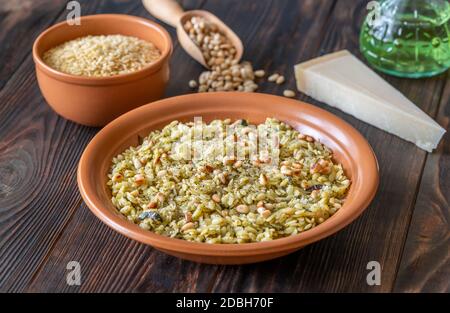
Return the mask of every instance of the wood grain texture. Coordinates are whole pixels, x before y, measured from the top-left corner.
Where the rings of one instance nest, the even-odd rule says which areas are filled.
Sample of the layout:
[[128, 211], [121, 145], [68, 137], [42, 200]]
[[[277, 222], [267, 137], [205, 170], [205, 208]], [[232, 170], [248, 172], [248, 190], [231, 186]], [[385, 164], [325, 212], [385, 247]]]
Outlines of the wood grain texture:
[[450, 119], [450, 79], [448, 76], [446, 87], [443, 93], [439, 112], [436, 121], [447, 130], [438, 150], [432, 154], [428, 155], [409, 232], [396, 283], [395, 291], [402, 292], [450, 292], [450, 167]]
[[[0, 93], [0, 114], [1, 118], [0, 133], [0, 290], [9, 291], [22, 291], [32, 280], [34, 274], [42, 264], [81, 201], [76, 186], [76, 169], [79, 158], [85, 146], [96, 132], [96, 129], [80, 126], [58, 117], [46, 104], [40, 93], [35, 80], [33, 62], [29, 53], [24, 61]], [[111, 12], [124, 12], [137, 7], [121, 1], [85, 1], [82, 5], [83, 15], [104, 10]], [[54, 13], [57, 20], [64, 20], [66, 13], [58, 8]]]
[[[42, 98], [35, 81], [31, 57], [26, 55], [23, 61], [0, 93], [0, 291], [57, 292], [163, 292], [236, 292], [240, 291], [289, 292], [378, 292], [397, 291], [448, 291], [449, 266], [448, 255], [449, 186], [446, 178], [449, 174], [448, 136], [437, 154], [429, 155], [411, 144], [300, 94], [298, 98], [312, 103], [340, 116], [360, 131], [373, 147], [379, 161], [381, 178], [380, 189], [372, 204], [359, 219], [337, 234], [285, 257], [264, 263], [241, 266], [219, 266], [198, 264], [171, 257], [116, 233], [98, 220], [83, 203], [77, 189], [75, 176], [77, 163], [84, 148], [98, 129], [83, 127], [66, 121], [54, 114]], [[281, 95], [284, 88], [295, 89], [292, 65], [322, 54], [345, 48], [362, 58], [358, 51], [359, 27], [367, 1], [328, 0], [280, 1], [272, 0], [222, 1], [186, 0], [181, 2], [185, 9], [206, 9], [216, 14], [232, 27], [242, 39], [245, 48], [244, 59], [250, 60], [256, 68], [284, 74], [287, 80], [283, 87], [262, 81], [259, 91]], [[439, 112], [438, 122], [449, 127], [450, 85], [444, 75], [432, 79], [406, 80], [383, 76], [392, 84], [433, 117]], [[166, 95], [171, 96], [193, 92], [187, 85], [188, 80], [197, 78], [203, 69], [178, 46], [174, 30], [166, 26], [174, 40], [174, 51], [171, 63], [171, 78]], [[82, 1], [82, 14], [119, 12], [151, 18], [138, 1], [86, 1]], [[371, 287], [366, 284], [367, 263], [373, 260], [382, 264], [382, 286]], [[66, 285], [66, 263], [77, 260], [81, 264], [82, 282], [80, 287]], [[65, 12], [53, 10], [58, 20], [64, 19]]]
[[[209, 265], [202, 265], [180, 260], [166, 255], [120, 236], [101, 224], [84, 205], [78, 210], [62, 235], [60, 240], [28, 291], [169, 291], [210, 291], [218, 283], [216, 278], [220, 269], [231, 275], [235, 270], [231, 267], [224, 267]], [[278, 5], [277, 1], [250, 2], [234, 1], [231, 5], [237, 9], [231, 13], [227, 9], [232, 1], [213, 1], [191, 6], [185, 2], [185, 8], [202, 8], [212, 11], [234, 28], [244, 42], [246, 47], [244, 58], [251, 58], [256, 67], [272, 71], [276, 68], [288, 74], [292, 70], [283, 62], [272, 64], [270, 55], [275, 52], [270, 50], [263, 55], [259, 45], [262, 41], [268, 46], [278, 46], [277, 57], [289, 57], [292, 65], [303, 51], [309, 51], [305, 48], [315, 41], [317, 47], [320, 42], [321, 31], [332, 8], [333, 2], [310, 0], [299, 2], [284, 2], [283, 6]], [[177, 44], [172, 63], [172, 77], [167, 94], [174, 95], [190, 91], [187, 82], [202, 72], [202, 67], [188, 57]], [[64, 276], [66, 272], [65, 266], [69, 260], [78, 260], [85, 272], [85, 283], [80, 287], [67, 286]], [[302, 49], [280, 43], [280, 35], [284, 34], [283, 41], [287, 41], [291, 36], [297, 36], [299, 29], [308, 29], [309, 42], [301, 42]], [[255, 31], [263, 27], [263, 22], [268, 18], [267, 24], [271, 26], [265, 32]], [[80, 238], [71, 234], [78, 234], [80, 227], [83, 227], [83, 245], [79, 242]], [[103, 233], [108, 233], [100, 243], [98, 237]], [[298, 20], [298, 14], [303, 14], [309, 18]], [[100, 260], [113, 260], [118, 263], [101, 262]], [[272, 91], [282, 93], [282, 86]], [[246, 16], [252, 16], [252, 22], [246, 21]], [[121, 269], [121, 275], [115, 275], [117, 268]], [[274, 88], [275, 84], [268, 84], [266, 88]], [[315, 12], [319, 12], [321, 18], [316, 18]], [[293, 86], [294, 83], [291, 76], [289, 84]], [[93, 254], [93, 249], [99, 253]], [[140, 251], [137, 256], [134, 251]], [[103, 277], [97, 280], [93, 277]]]
[[[307, 98], [307, 101], [312, 102], [325, 109], [340, 116], [359, 130], [372, 146], [379, 161], [380, 171], [380, 185], [377, 195], [372, 204], [359, 219], [344, 231], [339, 233], [327, 249], [331, 249], [337, 254], [327, 266], [319, 269], [313, 267], [309, 270], [318, 276], [313, 279], [320, 279], [325, 272], [330, 283], [326, 290], [377, 292], [386, 292], [392, 290], [399, 262], [410, 221], [422, 171], [426, 155], [424, 151], [409, 143], [360, 121], [339, 111]], [[360, 21], [356, 18], [364, 15], [366, 1], [356, 1], [351, 4], [346, 1], [338, 1], [333, 16], [330, 22], [330, 29], [321, 48], [322, 53], [326, 53], [344, 48], [348, 49], [353, 53], [363, 59], [358, 50], [358, 37]], [[385, 79], [402, 92], [423, 110], [432, 116], [436, 114], [445, 81], [445, 76], [436, 77], [431, 79], [415, 80], [398, 79], [386, 75], [382, 75]], [[367, 263], [372, 260], [380, 262], [382, 269], [382, 284], [378, 287], [368, 286], [365, 282], [367, 272], [365, 268]], [[348, 251], [355, 252], [355, 256], [345, 255]], [[344, 235], [350, 239], [343, 246]]]
[[[362, 122], [337, 110], [324, 105], [304, 96], [299, 98], [317, 105], [343, 118], [360, 131], [373, 147], [379, 161], [381, 181], [378, 193], [373, 202], [361, 217], [344, 230], [335, 235], [287, 257], [264, 264], [248, 267], [238, 267], [231, 275], [227, 269], [221, 269], [213, 291], [288, 291], [301, 292], [305, 291], [378, 292], [386, 292], [392, 290], [409, 223], [426, 153], [413, 145]], [[321, 54], [346, 48], [358, 56], [358, 37], [360, 21], [354, 18], [364, 15], [366, 1], [338, 1], [328, 22], [324, 37], [319, 48]], [[404, 80], [383, 76], [392, 84], [404, 93], [430, 115], [434, 115], [438, 107], [444, 81], [443, 77], [418, 81]], [[370, 286], [366, 285], [367, 263], [372, 260], [380, 262], [382, 269], [382, 286]]]
[[29, 54], [31, 50], [31, 44], [40, 32], [50, 25], [64, 8], [65, 1], [61, 0], [42, 0], [38, 1], [28, 0], [7, 0], [0, 3], [0, 61], [2, 65], [0, 68], [0, 90]]

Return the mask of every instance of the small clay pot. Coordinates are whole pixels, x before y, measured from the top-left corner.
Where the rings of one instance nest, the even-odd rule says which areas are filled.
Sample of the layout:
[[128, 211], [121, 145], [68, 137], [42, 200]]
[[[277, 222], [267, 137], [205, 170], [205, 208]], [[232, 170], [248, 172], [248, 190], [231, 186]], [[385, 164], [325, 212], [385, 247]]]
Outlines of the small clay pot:
[[[169, 78], [169, 62], [172, 52], [172, 42], [170, 37], [163, 27], [149, 20], [134, 16], [115, 14], [102, 14], [80, 17], [81, 25], [70, 25], [65, 21], [57, 24], [44, 31], [35, 41], [33, 47], [33, 57], [35, 64], [37, 78], [42, 94], [50, 106], [59, 114], [65, 118], [78, 123], [89, 126], [102, 126], [124, 113], [142, 105], [162, 98]], [[89, 77], [66, 74], [51, 68], [43, 62], [42, 55], [48, 50], [58, 45], [73, 39], [89, 35], [107, 35], [110, 34], [119, 34], [136, 37], [153, 43], [161, 52], [161, 58], [136, 72], [108, 77]]]
[[[193, 94], [164, 99], [136, 109], [123, 115], [106, 126], [95, 136], [86, 148], [81, 158], [78, 169], [78, 184], [82, 197], [93, 213], [105, 223], [121, 234], [154, 247], [169, 254], [182, 258], [199, 262], [218, 264], [239, 264], [263, 261], [285, 255], [337, 232], [358, 217], [370, 203], [376, 192], [379, 180], [377, 160], [369, 144], [357, 130], [333, 114], [309, 104], [281, 97], [255, 93], [218, 92]], [[267, 117], [274, 117], [287, 123], [302, 133], [313, 137], [328, 146], [333, 152], [334, 160], [342, 164], [346, 175], [350, 178], [352, 183], [343, 206], [331, 217], [321, 224], [300, 234], [265, 242], [237, 244], [214, 244], [191, 242], [184, 240], [165, 237], [143, 229], [127, 220], [111, 203], [111, 194], [106, 184], [113, 157], [131, 146], [137, 146], [140, 139], [148, 135], [150, 131], [160, 129], [174, 120], [193, 121], [195, 117], [202, 117], [203, 121], [209, 122], [215, 119], [245, 119], [254, 124], [263, 123]]]

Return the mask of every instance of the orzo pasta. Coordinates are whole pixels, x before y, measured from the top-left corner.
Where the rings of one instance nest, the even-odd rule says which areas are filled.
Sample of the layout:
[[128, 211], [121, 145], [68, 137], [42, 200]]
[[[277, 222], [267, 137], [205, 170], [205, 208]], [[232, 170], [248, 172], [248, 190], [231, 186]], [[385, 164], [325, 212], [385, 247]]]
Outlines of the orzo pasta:
[[[165, 236], [206, 243], [242, 243], [266, 241], [301, 233], [325, 221], [340, 208], [350, 185], [350, 180], [345, 176], [342, 166], [333, 162], [332, 153], [328, 148], [311, 137], [300, 133], [288, 125], [269, 117], [262, 125], [251, 125], [246, 121], [215, 120], [208, 124], [191, 122], [185, 123], [174, 121], [161, 130], [152, 131], [138, 147], [131, 147], [113, 159], [107, 183], [111, 191], [113, 204], [127, 219], [143, 228]], [[195, 130], [200, 131], [204, 153], [198, 159], [192, 152], [195, 148]], [[273, 144], [265, 151], [254, 149], [262, 140], [262, 132]]]
[[44, 62], [51, 67], [64, 73], [81, 76], [100, 77], [110, 76], [129, 73], [139, 70], [160, 58], [161, 54], [154, 44], [132, 36], [116, 35], [102, 35], [94, 36], [90, 35], [69, 41], [55, 47], [45, 52], [43, 56]]

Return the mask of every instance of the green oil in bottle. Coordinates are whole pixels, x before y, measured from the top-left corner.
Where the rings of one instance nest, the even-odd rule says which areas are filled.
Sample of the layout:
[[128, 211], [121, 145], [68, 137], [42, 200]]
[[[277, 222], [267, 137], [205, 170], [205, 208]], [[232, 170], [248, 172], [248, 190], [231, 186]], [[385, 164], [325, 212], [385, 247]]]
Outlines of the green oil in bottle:
[[450, 3], [446, 0], [387, 0], [378, 2], [374, 10], [379, 10], [373, 15], [369, 14], [363, 24], [360, 35], [360, 48], [362, 53], [371, 65], [382, 72], [401, 77], [417, 78], [437, 75], [447, 70], [450, 66]]

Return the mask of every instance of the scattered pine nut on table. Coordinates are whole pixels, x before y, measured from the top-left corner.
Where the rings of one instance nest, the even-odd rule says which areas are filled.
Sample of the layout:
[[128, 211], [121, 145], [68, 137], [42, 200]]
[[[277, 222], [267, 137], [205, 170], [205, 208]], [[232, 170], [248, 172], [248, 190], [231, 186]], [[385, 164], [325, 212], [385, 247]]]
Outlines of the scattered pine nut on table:
[[295, 95], [295, 92], [292, 90], [287, 89], [283, 91], [283, 95], [286, 97], [290, 97], [289, 98], [295, 97], [296, 93]]

